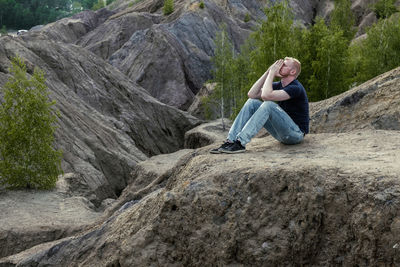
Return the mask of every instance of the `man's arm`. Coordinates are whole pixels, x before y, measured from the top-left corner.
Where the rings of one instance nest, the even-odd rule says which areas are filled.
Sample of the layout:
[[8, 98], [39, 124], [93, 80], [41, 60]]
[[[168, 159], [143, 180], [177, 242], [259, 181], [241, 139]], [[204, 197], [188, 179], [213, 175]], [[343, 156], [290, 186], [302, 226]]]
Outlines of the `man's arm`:
[[279, 74], [279, 70], [280, 70], [283, 64], [283, 60], [278, 60], [269, 68], [269, 72], [261, 90], [261, 99], [265, 101], [282, 101], [290, 99], [290, 96], [283, 90], [273, 90], [272, 84], [275, 76], [280, 76]]
[[270, 70], [270, 68], [268, 68], [268, 69], [257, 81], [251, 88], [248, 92], [248, 97], [253, 99], [257, 99], [261, 98], [261, 90], [266, 79]]

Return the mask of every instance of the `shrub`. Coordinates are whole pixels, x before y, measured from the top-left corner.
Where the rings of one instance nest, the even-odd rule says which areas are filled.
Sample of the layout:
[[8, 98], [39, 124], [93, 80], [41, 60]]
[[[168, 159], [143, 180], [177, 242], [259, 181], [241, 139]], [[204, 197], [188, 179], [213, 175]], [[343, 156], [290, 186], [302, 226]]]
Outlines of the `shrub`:
[[377, 17], [380, 18], [386, 18], [390, 17], [393, 13], [397, 12], [397, 9], [395, 5], [395, 0], [380, 0], [374, 5], [373, 6], [373, 10]]
[[199, 4], [199, 7], [202, 9], [204, 9], [205, 5], [203, 1], [202, 0]]
[[5, 25], [4, 24], [0, 30], [0, 35], [6, 35], [8, 33], [7, 30], [7, 29]]
[[53, 149], [55, 126], [57, 119], [56, 111], [52, 107], [56, 101], [49, 101], [48, 97], [49, 93], [45, 84], [44, 74], [40, 69], [35, 69], [34, 73], [29, 80], [26, 71], [26, 66], [21, 58], [15, 57], [12, 62], [12, 66], [9, 72], [13, 75], [5, 85], [3, 89], [4, 100], [0, 105], [0, 185], [13, 188], [38, 188], [47, 189], [55, 186], [57, 180], [57, 176], [62, 173], [61, 166], [61, 162], [62, 152]]
[[104, 2], [103, 0], [97, 0], [99, 1], [92, 6], [92, 10], [95, 11], [100, 9], [104, 7], [105, 7]]
[[164, 15], [168, 15], [172, 13], [173, 13], [174, 9], [174, 4], [173, 0], [165, 0], [163, 9]]
[[244, 22], [249, 22], [251, 19], [251, 17], [249, 13], [246, 13], [245, 17], [244, 18]]

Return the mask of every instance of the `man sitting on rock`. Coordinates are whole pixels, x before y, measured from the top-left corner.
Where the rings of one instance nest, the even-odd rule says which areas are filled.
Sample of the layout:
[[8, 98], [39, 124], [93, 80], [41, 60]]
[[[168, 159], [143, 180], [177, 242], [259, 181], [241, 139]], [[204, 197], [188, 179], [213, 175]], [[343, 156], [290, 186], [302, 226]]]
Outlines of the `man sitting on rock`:
[[[301, 64], [296, 58], [287, 57], [283, 60], [281, 59], [272, 64], [268, 69], [251, 88], [248, 93], [249, 98], [236, 118], [230, 130], [226, 141], [218, 148], [211, 150], [211, 153], [240, 153], [245, 151], [245, 145], [264, 127], [275, 138], [284, 144], [297, 144], [301, 142], [309, 131], [309, 110], [307, 94], [304, 88], [297, 78], [301, 71]], [[280, 82], [273, 82], [275, 77], [281, 78]]]

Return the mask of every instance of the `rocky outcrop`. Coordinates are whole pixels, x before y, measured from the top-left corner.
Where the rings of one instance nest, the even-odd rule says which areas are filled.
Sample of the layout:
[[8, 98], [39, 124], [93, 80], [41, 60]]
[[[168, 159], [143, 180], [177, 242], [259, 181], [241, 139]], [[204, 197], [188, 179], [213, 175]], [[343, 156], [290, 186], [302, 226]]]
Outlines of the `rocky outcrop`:
[[207, 153], [213, 146], [199, 149], [185, 157], [169, 175], [164, 187], [156, 188], [145, 196], [128, 202], [106, 221], [94, 228], [74, 237], [0, 260], [0, 266], [28, 266], [37, 265], [80, 266], [115, 266], [184, 265], [196, 266], [213, 265], [262, 266], [267, 262], [272, 266], [291, 266], [304, 265], [325, 266], [338, 265], [349, 266], [400, 265], [399, 247], [400, 221], [400, 185], [397, 178], [400, 173], [400, 168], [397, 163], [400, 140], [398, 132], [370, 130], [338, 134], [309, 134], [302, 144], [291, 146], [282, 145], [271, 137], [255, 138], [247, 147], [247, 153], [239, 155], [215, 155]]
[[101, 216], [102, 212], [96, 212], [93, 204], [81, 195], [88, 189], [87, 185], [79, 175], [70, 173], [59, 178], [56, 189], [49, 191], [41, 191], [37, 192], [25, 190], [6, 191], [0, 190], [0, 258], [17, 253], [42, 243], [66, 237], [78, 233], [93, 223]]
[[311, 131], [315, 133], [328, 132], [347, 132], [356, 129], [371, 129], [394, 130], [400, 130], [400, 92], [397, 85], [400, 84], [400, 67], [381, 75], [342, 94], [310, 105], [311, 125]]
[[24, 39], [28, 39], [32, 36], [35, 36], [36, 39], [38, 35], [44, 35], [51, 40], [69, 43], [74, 43], [82, 37], [87, 34], [106, 21], [107, 18], [115, 13], [104, 8], [96, 12], [88, 10], [84, 11], [73, 16], [72, 17], [64, 18], [55, 22], [45, 25], [41, 27], [32, 29], [28, 34], [24, 35]]
[[64, 151], [64, 159], [62, 165], [64, 172], [80, 173], [91, 189], [91, 194], [86, 196], [97, 205], [102, 200], [109, 197], [116, 198], [125, 187], [129, 174], [136, 163], [152, 155], [176, 151], [183, 146], [185, 132], [197, 125], [199, 121], [183, 112], [159, 102], [147, 94], [145, 90], [130, 80], [116, 69], [85, 49], [75, 45], [48, 40], [45, 35], [28, 37], [25, 41], [20, 38], [4, 37], [0, 38], [0, 81], [3, 85], [8, 77], [8, 69], [10, 65], [10, 58], [18, 54], [25, 59], [28, 67], [28, 72], [32, 73], [34, 65], [40, 68], [46, 73], [47, 84], [51, 92], [51, 98], [57, 101], [57, 107], [61, 114], [59, 126], [56, 134], [57, 146]]
[[112, 16], [99, 27], [96, 28], [77, 41], [76, 44], [85, 47], [89, 50], [98, 55], [104, 59], [108, 59], [114, 53], [122, 47], [130, 38], [134, 32], [146, 29], [157, 23], [161, 20], [161, 16], [148, 13], [131, 12], [123, 16], [120, 15]]
[[[224, 9], [213, 1], [205, 1], [205, 8], [201, 9], [198, 2], [177, 2], [177, 11], [170, 17], [164, 17], [160, 23], [152, 25], [146, 29], [135, 31], [128, 41], [117, 51], [109, 57], [110, 63], [141, 85], [152, 95], [164, 103], [186, 110], [193, 100], [194, 96], [202, 86], [205, 81], [211, 78], [211, 59], [214, 49], [214, 39], [220, 25], [224, 23], [228, 26], [228, 31], [235, 46], [238, 49], [250, 32], [250, 25], [255, 25], [250, 22], [248, 24], [227, 14]], [[262, 7], [257, 1], [250, 1], [246, 6], [258, 10]], [[129, 16], [137, 17], [136, 13], [128, 13], [123, 10], [123, 15], [115, 14], [118, 19]], [[161, 13], [161, 7], [156, 13]], [[251, 10], [244, 9], [250, 14]], [[256, 19], [259, 12], [254, 14]]]
[[[117, 1], [110, 5], [109, 10], [105, 8], [95, 12], [91, 11], [85, 11], [70, 18], [66, 18], [48, 25], [28, 35], [45, 35], [54, 40], [77, 44], [86, 48], [102, 58], [107, 60], [125, 74], [144, 88], [154, 97], [162, 102], [182, 109], [187, 110], [205, 81], [211, 79], [211, 58], [214, 54], [215, 45], [213, 41], [222, 24], [226, 24], [228, 33], [237, 51], [244, 41], [257, 26], [260, 20], [265, 19], [263, 9], [269, 1], [251, 0], [241, 1], [209, 0], [203, 1], [206, 7], [200, 8], [199, 1], [174, 1], [175, 10], [171, 15], [165, 16], [162, 11], [163, 5], [163, 0], [144, 0], [136, 3], [123, 1]], [[295, 19], [306, 25], [311, 25], [317, 15], [328, 19], [334, 7], [334, 0], [319, 1], [313, 0], [291, 0], [290, 4], [295, 14]], [[366, 27], [370, 26], [375, 20], [375, 16], [368, 7], [376, 0], [363, 1], [352, 0], [352, 9], [356, 16], [356, 23], [361, 26], [356, 36], [363, 34]]]
[[224, 121], [224, 127], [222, 124], [222, 120], [220, 119], [207, 123], [205, 123], [192, 129], [185, 133], [185, 140], [184, 147], [192, 149], [198, 148], [206, 146], [226, 140], [231, 124], [229, 120], [225, 118]]

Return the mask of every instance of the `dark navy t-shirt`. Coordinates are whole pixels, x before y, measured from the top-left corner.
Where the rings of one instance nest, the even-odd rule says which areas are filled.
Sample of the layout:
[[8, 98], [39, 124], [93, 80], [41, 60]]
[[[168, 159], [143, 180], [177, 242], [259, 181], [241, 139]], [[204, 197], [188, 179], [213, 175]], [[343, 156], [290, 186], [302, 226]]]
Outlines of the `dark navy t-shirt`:
[[301, 83], [296, 79], [290, 83], [290, 84], [283, 88], [281, 82], [273, 82], [273, 90], [284, 90], [290, 97], [290, 99], [283, 101], [278, 102], [278, 104], [292, 119], [295, 123], [299, 126], [300, 130], [307, 134], [309, 131], [309, 109], [308, 98], [305, 90]]

